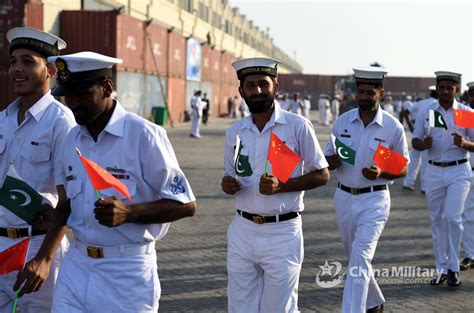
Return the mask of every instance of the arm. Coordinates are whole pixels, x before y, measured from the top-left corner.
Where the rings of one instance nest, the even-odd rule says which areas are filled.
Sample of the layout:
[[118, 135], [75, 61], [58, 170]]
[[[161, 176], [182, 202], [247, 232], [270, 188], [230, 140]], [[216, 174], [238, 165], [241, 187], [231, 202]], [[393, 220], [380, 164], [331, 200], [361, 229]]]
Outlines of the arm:
[[474, 142], [466, 140], [463, 136], [456, 133], [454, 133], [453, 136], [453, 140], [455, 145], [470, 152], [474, 152]]
[[70, 213], [70, 202], [68, 198], [66, 201], [66, 195], [64, 187], [61, 185], [57, 187], [59, 198], [58, 204], [53, 214], [53, 218], [47, 233], [37, 254], [35, 257], [25, 264], [24, 268], [17, 276], [17, 280], [14, 285], [13, 290], [16, 291], [24, 282], [24, 285], [19, 295], [20, 297], [27, 293], [36, 292], [42, 287], [49, 274], [51, 263], [63, 237], [67, 231], [66, 223]]
[[115, 197], [105, 199], [101, 199], [95, 202], [95, 206], [94, 210], [95, 216], [99, 223], [105, 226], [114, 227], [127, 223], [147, 224], [164, 223], [172, 222], [182, 218], [195, 215], [196, 201], [185, 203], [181, 203], [175, 200], [163, 199], [147, 203], [135, 204], [126, 205], [123, 201]]
[[405, 166], [402, 170], [400, 174], [396, 175], [390, 173], [384, 172], [377, 166], [373, 165], [369, 168], [363, 168], [362, 171], [362, 175], [366, 178], [370, 180], [375, 180], [380, 177], [385, 179], [392, 180], [406, 176], [407, 172], [407, 166]]
[[428, 136], [426, 137], [425, 137], [423, 141], [418, 138], [413, 138], [412, 140], [412, 144], [413, 148], [419, 151], [423, 151], [432, 147], [432, 137]]
[[296, 192], [300, 191], [313, 189], [328, 183], [330, 177], [329, 172], [327, 168], [322, 169], [313, 171], [301, 176], [297, 177], [291, 178], [285, 183], [283, 183], [274, 176], [270, 174], [266, 176], [261, 176], [259, 190], [261, 194], [269, 195], [277, 193], [286, 192]]

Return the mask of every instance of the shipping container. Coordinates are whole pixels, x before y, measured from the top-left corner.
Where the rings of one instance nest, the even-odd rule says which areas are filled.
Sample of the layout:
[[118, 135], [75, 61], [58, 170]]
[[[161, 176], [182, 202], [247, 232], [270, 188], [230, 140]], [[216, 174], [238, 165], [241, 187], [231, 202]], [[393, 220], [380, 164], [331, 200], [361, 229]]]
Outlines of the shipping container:
[[221, 116], [228, 113], [227, 108], [227, 99], [224, 106], [223, 102], [222, 104], [221, 97], [221, 85], [218, 83], [214, 82], [210, 83], [212, 84], [211, 90], [212, 98], [210, 98], [211, 103], [211, 108], [212, 116]]
[[186, 82], [184, 79], [176, 78], [168, 78], [168, 101], [169, 115], [170, 113], [174, 122], [181, 122], [184, 120], [184, 116], [185, 104], [187, 100], [185, 98], [186, 95], [185, 90], [185, 86]]
[[142, 116], [147, 117], [151, 114], [153, 107], [165, 107], [165, 100], [167, 89], [167, 81], [166, 77], [160, 77], [160, 78], [156, 75], [145, 75], [145, 81], [146, 89], [144, 105], [142, 111]]
[[145, 102], [145, 95], [146, 91], [145, 87], [145, 75], [141, 73], [120, 71], [116, 73], [116, 84], [117, 98], [121, 104], [125, 107], [127, 111], [142, 115], [143, 113], [143, 105]]
[[221, 58], [222, 54], [221, 51], [215, 49], [211, 49], [210, 53], [211, 57], [210, 62], [211, 60], [211, 81], [214, 82], [220, 83], [221, 81]]
[[178, 78], [182, 79], [185, 78], [186, 72], [186, 41], [184, 37], [180, 34], [175, 32], [170, 32], [168, 35], [169, 44], [168, 73], [168, 78]]
[[146, 71], [144, 66], [145, 50], [144, 40], [145, 36], [144, 27], [144, 22], [124, 14], [120, 14], [110, 11], [62, 11], [60, 16], [61, 20], [61, 36], [69, 45], [63, 54], [73, 53], [81, 51], [91, 51], [114, 57], [123, 59], [123, 63], [117, 66], [117, 70], [136, 71]]
[[4, 110], [16, 97], [13, 92], [13, 87], [10, 81], [10, 79], [7, 72], [5, 71], [0, 71], [0, 111]]
[[201, 76], [202, 81], [211, 81], [211, 48], [207, 44], [202, 46], [202, 56], [201, 67], [202, 71]]
[[161, 75], [166, 76], [168, 72], [168, 33], [167, 29], [159, 25], [153, 23], [148, 26], [145, 31], [146, 40], [145, 41], [145, 67], [148, 72], [155, 73], [159, 72]]

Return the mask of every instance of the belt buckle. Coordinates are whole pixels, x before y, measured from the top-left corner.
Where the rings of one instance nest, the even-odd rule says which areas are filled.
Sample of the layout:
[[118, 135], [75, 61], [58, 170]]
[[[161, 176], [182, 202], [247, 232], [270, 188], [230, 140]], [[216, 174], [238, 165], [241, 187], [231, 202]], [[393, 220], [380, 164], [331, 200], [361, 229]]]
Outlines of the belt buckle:
[[21, 237], [21, 234], [19, 229], [13, 228], [7, 228], [7, 237], [11, 239], [16, 239]]
[[265, 222], [264, 217], [259, 215], [253, 215], [252, 217], [252, 221], [257, 224], [264, 224]]
[[87, 246], [87, 255], [92, 258], [97, 259], [102, 258], [104, 257], [103, 253], [103, 249], [101, 247], [97, 247]]
[[351, 194], [355, 195], [359, 195], [360, 193], [360, 189], [358, 188], [350, 188], [350, 190]]

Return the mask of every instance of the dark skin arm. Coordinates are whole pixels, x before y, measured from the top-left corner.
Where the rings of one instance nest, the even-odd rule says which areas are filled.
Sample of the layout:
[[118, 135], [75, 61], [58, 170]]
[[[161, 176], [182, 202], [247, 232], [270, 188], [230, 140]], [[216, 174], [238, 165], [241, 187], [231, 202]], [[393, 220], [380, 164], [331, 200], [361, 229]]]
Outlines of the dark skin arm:
[[173, 200], [163, 199], [147, 203], [135, 204], [126, 205], [123, 201], [115, 197], [110, 198], [102, 199], [95, 202], [95, 206], [94, 210], [95, 216], [99, 223], [105, 226], [114, 227], [127, 223], [148, 224], [172, 222], [182, 218], [195, 215], [196, 202], [182, 203]]
[[261, 176], [259, 186], [259, 191], [261, 194], [270, 195], [277, 193], [288, 192], [294, 192], [313, 189], [328, 183], [330, 177], [328, 169], [324, 168], [325, 169], [317, 170], [313, 171], [301, 176], [288, 179], [287, 183], [283, 183], [271, 174], [267, 174], [267, 176]]
[[329, 165], [328, 169], [330, 170], [334, 170], [338, 168], [338, 167], [342, 165], [342, 163], [337, 154], [336, 154], [329, 156], [325, 156], [327, 161]]
[[474, 142], [469, 141], [465, 140], [463, 136], [456, 133], [454, 133], [453, 136], [453, 141], [455, 145], [470, 152], [474, 152]]
[[28, 262], [25, 265], [24, 269], [18, 273], [16, 282], [13, 287], [14, 291], [18, 290], [20, 286], [24, 283], [24, 285], [19, 294], [20, 297], [25, 294], [38, 291], [43, 285], [49, 274], [51, 263], [63, 237], [67, 231], [66, 223], [70, 213], [70, 202], [68, 198], [66, 201], [66, 195], [64, 187], [62, 185], [57, 187], [59, 198], [58, 205], [52, 213], [51, 223], [49, 224], [48, 231], [36, 256]]
[[428, 136], [423, 139], [425, 140], [421, 140], [418, 138], [413, 138], [412, 140], [412, 144], [413, 148], [419, 151], [423, 151], [432, 147], [432, 144], [433, 140], [431, 136]]
[[364, 177], [370, 180], [375, 180], [380, 177], [385, 179], [392, 180], [406, 176], [407, 172], [407, 166], [405, 166], [402, 170], [400, 174], [396, 175], [390, 173], [384, 172], [377, 166], [376, 165], [372, 165], [368, 168], [363, 168], [361, 172]]

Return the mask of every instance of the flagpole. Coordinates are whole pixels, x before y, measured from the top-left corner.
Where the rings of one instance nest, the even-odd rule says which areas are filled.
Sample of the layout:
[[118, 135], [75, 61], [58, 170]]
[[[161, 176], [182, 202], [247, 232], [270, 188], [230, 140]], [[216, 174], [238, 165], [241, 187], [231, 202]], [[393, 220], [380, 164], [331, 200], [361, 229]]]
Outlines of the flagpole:
[[272, 129], [270, 129], [270, 133], [269, 146], [266, 160], [265, 165], [264, 174], [265, 178], [267, 176], [268, 164], [269, 163], [268, 159], [268, 155], [270, 151], [272, 134]]
[[[95, 193], [96, 196], [98, 200], [101, 200], [102, 198], [99, 192], [97, 191], [99, 190], [94, 189]], [[75, 148], [78, 155], [81, 156], [82, 156], [82, 155], [79, 149], [77, 147]]]
[[[15, 293], [15, 299], [13, 304], [12, 313], [16, 313], [17, 309], [17, 305], [19, 300], [19, 294], [22, 289], [23, 288], [19, 288]], [[26, 260], [28, 255], [30, 245], [31, 233], [28, 239], [27, 238], [28, 242], [27, 250], [25, 256], [25, 257], [21, 271], [23, 271], [24, 268], [26, 264]]]

